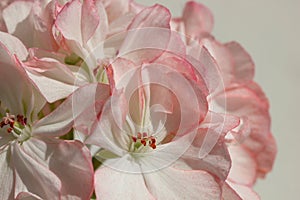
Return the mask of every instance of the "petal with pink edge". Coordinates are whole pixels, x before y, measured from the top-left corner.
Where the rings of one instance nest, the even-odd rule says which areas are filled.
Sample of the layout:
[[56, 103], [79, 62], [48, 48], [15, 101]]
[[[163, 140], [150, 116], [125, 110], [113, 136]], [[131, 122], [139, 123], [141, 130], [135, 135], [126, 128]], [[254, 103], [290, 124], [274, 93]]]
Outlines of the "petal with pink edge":
[[13, 149], [12, 160], [13, 158], [15, 178], [14, 176], [15, 184], [15, 193], [16, 195], [22, 192], [31, 192], [39, 196], [44, 199], [52, 199], [56, 200], [60, 199], [60, 194], [61, 183], [57, 176], [46, 167], [42, 164], [31, 157], [30, 153], [28, 154], [25, 150], [24, 152], [24, 147], [19, 145], [20, 144], [15, 144]]
[[153, 196], [157, 199], [190, 199], [213, 200], [220, 200], [221, 194], [220, 186], [209, 173], [203, 171], [199, 171], [195, 170], [189, 171], [180, 170], [170, 167], [151, 173], [144, 174], [144, 179], [148, 189]]
[[57, 136], [61, 136], [67, 133], [71, 129], [73, 125], [81, 130], [84, 129], [88, 132], [93, 124], [96, 120], [99, 113], [102, 107], [106, 100], [110, 95], [110, 89], [108, 85], [100, 84], [95, 83], [84, 86], [78, 89], [71, 95], [56, 109], [54, 111], [37, 122], [36, 122], [32, 128], [32, 135], [47, 135], [53, 137]]
[[239, 145], [240, 146], [235, 145], [234, 147], [233, 145], [228, 147], [228, 148], [232, 162], [232, 168], [231, 166], [230, 172], [228, 176], [228, 179], [234, 182], [245, 185], [249, 185], [249, 186], [253, 185], [256, 179], [256, 162], [255, 160], [248, 151], [241, 146]]
[[88, 149], [81, 143], [77, 141], [63, 141], [52, 139], [38, 139], [32, 138], [27, 142], [23, 143], [22, 148], [25, 153], [29, 155], [38, 163], [56, 176], [61, 183], [60, 192], [61, 197], [68, 199], [87, 199], [91, 196], [93, 189], [93, 167], [91, 161], [91, 156]]
[[29, 120], [33, 120], [46, 102], [37, 90], [22, 67], [20, 62], [17, 56], [20, 55], [21, 58], [26, 58], [25, 49], [16, 45], [18, 43], [14, 43], [17, 39], [7, 34], [0, 33], [1, 36], [4, 36], [0, 42], [0, 57], [3, 58], [0, 62], [1, 63], [0, 74], [0, 79], [4, 81], [0, 85], [0, 91], [1, 89], [0, 97], [1, 105], [8, 109], [13, 114], [18, 114], [25, 115]]
[[97, 199], [110, 200], [119, 200], [120, 198], [124, 200], [140, 199], [151, 200], [155, 199], [151, 194], [148, 189], [142, 174], [132, 174], [124, 172], [117, 171], [107, 167], [105, 167], [97, 170], [95, 174], [95, 190]]
[[211, 12], [208, 8], [201, 4], [193, 1], [189, 1], [191, 2], [186, 3], [183, 13], [183, 15], [182, 19], [184, 23], [185, 27], [185, 31], [188, 36], [194, 37], [198, 37], [203, 33], [210, 33], [212, 30], [214, 21], [213, 16]]

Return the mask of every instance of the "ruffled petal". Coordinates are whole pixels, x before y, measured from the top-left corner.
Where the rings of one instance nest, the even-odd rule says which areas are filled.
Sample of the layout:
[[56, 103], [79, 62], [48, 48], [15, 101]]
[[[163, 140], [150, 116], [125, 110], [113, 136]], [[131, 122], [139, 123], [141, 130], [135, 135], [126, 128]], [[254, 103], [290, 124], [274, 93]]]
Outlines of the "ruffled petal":
[[169, 45], [171, 37], [170, 24], [171, 15], [169, 11], [164, 7], [160, 5], [156, 5], [151, 7], [146, 8], [136, 15], [132, 22], [128, 28], [128, 32], [126, 32], [126, 36], [122, 45], [119, 51], [118, 55], [125, 58], [138, 63], [149, 62], [156, 59], [158, 57], [165, 51], [166, 51]]
[[251, 156], [250, 152], [247, 152], [247, 150], [240, 146], [235, 145], [237, 146], [229, 146], [230, 157], [231, 157], [232, 162], [232, 166], [230, 170], [230, 172], [228, 176], [228, 179], [236, 183], [243, 184], [243, 185], [252, 186], [254, 183], [256, 179], [256, 163], [255, 159]]
[[193, 37], [198, 37], [202, 34], [205, 33], [209, 33], [212, 31], [214, 22], [213, 16], [210, 10], [205, 6], [199, 3], [193, 1], [189, 1], [191, 2], [186, 3], [183, 13], [182, 20], [185, 26], [185, 32], [188, 36]]
[[[222, 104], [223, 107], [226, 106], [226, 111], [231, 114], [240, 117], [247, 117], [250, 127], [250, 135], [246, 138], [240, 141], [241, 145], [249, 151], [257, 163], [257, 173], [261, 176], [263, 176], [272, 169], [277, 150], [275, 141], [273, 137], [270, 132], [270, 117], [268, 109], [269, 108], [268, 101], [259, 87], [254, 82], [250, 82], [247, 86], [241, 87], [238, 86], [229, 88], [225, 91], [226, 98], [226, 105]], [[224, 97], [219, 97], [224, 99]]]

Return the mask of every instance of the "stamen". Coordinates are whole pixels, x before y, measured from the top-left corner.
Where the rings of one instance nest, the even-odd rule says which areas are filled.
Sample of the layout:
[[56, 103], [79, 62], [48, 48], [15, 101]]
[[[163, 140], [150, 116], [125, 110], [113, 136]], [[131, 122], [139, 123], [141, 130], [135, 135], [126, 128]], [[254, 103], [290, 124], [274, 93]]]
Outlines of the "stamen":
[[27, 118], [26, 118], [22, 115], [17, 115], [16, 122], [15, 120], [15, 116], [8, 113], [6, 113], [6, 116], [2, 118], [2, 121], [0, 123], [0, 127], [2, 128], [8, 125], [10, 126], [7, 130], [8, 133], [13, 133], [16, 137], [16, 135], [20, 135], [22, 133], [22, 129], [24, 129], [27, 124]]
[[145, 132], [144, 131], [142, 135], [139, 131], [137, 134], [137, 138], [136, 136], [132, 136], [132, 141], [136, 144], [134, 145], [136, 149], [139, 149], [141, 146], [142, 144], [145, 148], [148, 145], [149, 146], [153, 149], [156, 149], [156, 138], [152, 136], [148, 137], [148, 134]]

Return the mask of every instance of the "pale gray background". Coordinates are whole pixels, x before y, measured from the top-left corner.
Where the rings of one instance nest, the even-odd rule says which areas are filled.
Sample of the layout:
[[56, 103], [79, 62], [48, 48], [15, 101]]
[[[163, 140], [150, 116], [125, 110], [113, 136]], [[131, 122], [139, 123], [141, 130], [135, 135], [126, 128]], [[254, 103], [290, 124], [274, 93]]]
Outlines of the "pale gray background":
[[[217, 39], [224, 42], [235, 40], [241, 43], [248, 51], [252, 56], [256, 64], [256, 80], [263, 88], [270, 100], [272, 121], [272, 130], [277, 141], [279, 150], [273, 172], [268, 175], [266, 180], [259, 181], [256, 188], [263, 200], [298, 200], [300, 191], [300, 133], [297, 125], [300, 125], [299, 109], [300, 99], [300, 49], [300, 0], [253, 0], [249, 1], [235, 0], [226, 0], [222, 1], [212, 0], [197, 0], [203, 3], [212, 10], [215, 18], [215, 23], [214, 34]], [[135, 0], [138, 2], [149, 5], [156, 3], [162, 4], [168, 7], [174, 15], [179, 16], [186, 0]]]

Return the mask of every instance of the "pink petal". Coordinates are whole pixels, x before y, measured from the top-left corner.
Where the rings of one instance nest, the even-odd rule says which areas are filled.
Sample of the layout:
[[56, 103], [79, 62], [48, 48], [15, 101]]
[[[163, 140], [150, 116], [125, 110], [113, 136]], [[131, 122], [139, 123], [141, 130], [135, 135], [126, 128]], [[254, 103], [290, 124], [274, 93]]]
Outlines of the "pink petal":
[[225, 46], [230, 52], [233, 58], [234, 64], [234, 73], [235, 81], [241, 82], [245, 82], [253, 80], [254, 76], [254, 63], [251, 57], [241, 45], [235, 42], [230, 42], [232, 43], [227, 43]]
[[75, 0], [65, 4], [65, 5], [60, 12], [57, 17], [55, 24], [59, 31], [62, 33], [63, 37], [69, 40], [73, 40], [81, 44], [83, 43], [82, 36], [81, 25], [81, 5], [80, 1], [76, 0]]
[[7, 27], [8, 27], [8, 33], [12, 34], [18, 37], [28, 47], [38, 47], [51, 50], [56, 49], [56, 45], [53, 37], [51, 32], [51, 28], [53, 23], [53, 17], [50, 10], [51, 6], [43, 7], [42, 2], [18, 1], [12, 3], [4, 9], [3, 13], [3, 17]]
[[235, 42], [231, 42], [226, 44], [222, 44], [214, 39], [212, 38], [207, 38], [200, 41], [205, 46], [214, 58], [218, 64], [222, 73], [225, 85], [226, 87], [232, 83], [246, 83], [253, 80], [254, 74], [254, 63], [252, 59], [248, 53], [244, 49], [241, 45]]
[[217, 90], [220, 89], [222, 90], [223, 84], [223, 80], [218, 64], [207, 49], [206, 47], [202, 47], [198, 45], [197, 44], [196, 51], [192, 51], [188, 53], [188, 55], [186, 59], [193, 65], [198, 76], [205, 81], [210, 93], [212, 93]]
[[[247, 200], [260, 200], [260, 197], [255, 193], [251, 187], [249, 187], [233, 183], [234, 182], [227, 181], [227, 183], [235, 192], [240, 198], [240, 199]], [[224, 200], [228, 200], [227, 199], [224, 199]], [[231, 200], [232, 199], [228, 199], [229, 200]]]
[[149, 193], [143, 177], [141, 174], [132, 174], [124, 172], [119, 172], [107, 167], [105, 167], [97, 170], [95, 174], [95, 190], [97, 199], [110, 200], [119, 200], [120, 198], [125, 200], [134, 199], [147, 199], [152, 200], [156, 199]]
[[123, 16], [129, 11], [129, 7], [131, 2], [130, 0], [123, 0], [115, 1], [107, 0], [103, 0], [102, 2], [104, 6], [107, 13], [108, 19], [110, 23], [117, 19], [121, 17], [125, 17]]
[[[190, 168], [194, 170], [201, 170], [209, 172], [220, 181], [224, 181], [227, 177], [231, 166], [231, 160], [226, 146], [224, 143], [224, 136], [219, 136], [214, 143], [209, 145], [213, 146], [206, 150], [208, 141], [205, 140], [209, 134], [213, 134], [218, 135], [211, 130], [207, 131], [208, 130], [200, 130], [196, 136], [192, 144], [187, 151], [183, 154], [181, 158]], [[202, 151], [207, 152], [204, 157]], [[201, 152], [201, 158], [199, 155]]]
[[189, 1], [191, 2], [186, 3], [183, 13], [182, 21], [184, 22], [186, 34], [192, 37], [197, 37], [206, 32], [209, 33], [212, 31], [214, 21], [213, 16], [211, 12], [208, 8], [201, 4], [193, 1]]
[[222, 191], [222, 200], [243, 200], [233, 188], [226, 182], [223, 184]]
[[132, 61], [141, 63], [145, 62], [149, 62], [153, 60], [163, 53], [167, 49], [169, 45], [171, 36], [170, 25], [170, 20], [171, 16], [169, 11], [165, 7], [158, 5], [153, 6], [143, 10], [134, 18], [131, 24], [128, 28], [128, 31], [123, 43], [119, 51], [119, 56], [126, 58]]
[[228, 147], [229, 151], [232, 162], [232, 166], [230, 170], [230, 172], [228, 176], [228, 179], [236, 183], [237, 183], [250, 186], [253, 185], [256, 179], [256, 162], [255, 160], [247, 150], [240, 146], [232, 146], [234, 145]]
[[166, 28], [170, 28], [171, 13], [170, 12], [168, 9], [160, 5], [156, 4], [156, 5], [146, 8], [139, 13], [134, 19], [128, 29], [133, 29], [149, 27], [155, 27]]
[[[64, 135], [71, 129], [74, 124], [79, 127], [85, 125], [88, 129], [92, 125], [97, 118], [101, 108], [110, 94], [109, 86], [101, 84], [89, 84], [78, 89], [70, 96], [55, 110], [51, 113], [34, 124], [32, 134], [37, 135], [48, 135], [52, 137]], [[78, 120], [79, 117], [82, 120]]]
[[[1, 102], [3, 103], [5, 107], [9, 108], [10, 112], [14, 114], [22, 114], [28, 117], [31, 116], [35, 118], [38, 113], [41, 109], [45, 102], [45, 101], [30, 80], [20, 62], [17, 56], [19, 55], [21, 58], [25, 59], [25, 50], [24, 46], [19, 46], [20, 43], [17, 39], [10, 35], [5, 33], [0, 33], [1, 37], [0, 42], [0, 57], [3, 58], [0, 62], [2, 63], [0, 70], [0, 79], [4, 80], [0, 87], [1, 92], [0, 97]], [[27, 118], [31, 120], [33, 118]]]
[[60, 192], [61, 196], [65, 198], [71, 198], [86, 199], [90, 197], [93, 189], [93, 169], [91, 161], [91, 157], [89, 151], [84, 145], [77, 141], [65, 141], [46, 139], [43, 140], [32, 138], [28, 141], [22, 144], [22, 151], [27, 154], [31, 156], [32, 159], [41, 166], [47, 168], [48, 172], [54, 173], [61, 183]]
[[41, 198], [36, 195], [29, 192], [22, 192], [18, 194], [16, 198], [16, 200], [42, 200], [42, 198]]
[[13, 159], [15, 171], [15, 193], [18, 194], [24, 191], [28, 191], [33, 193], [39, 196], [44, 199], [60, 199], [60, 194], [61, 182], [54, 173], [50, 171], [43, 165], [38, 162], [23, 150], [23, 147], [16, 144], [13, 151]]
[[148, 189], [153, 196], [157, 199], [190, 199], [213, 200], [220, 200], [221, 192], [219, 185], [209, 173], [202, 171], [192, 170], [194, 171], [186, 171], [180, 170], [170, 167], [151, 173], [144, 174], [144, 179]]
[[[3, 52], [4, 54], [3, 56], [1, 51], [5, 51], [10, 54], [12, 57], [12, 55], [16, 55], [21, 61], [26, 60], [26, 59], [28, 56], [28, 52], [26, 48], [22, 42], [17, 38], [7, 33], [1, 32], [0, 33], [0, 44], [2, 48], [0, 52], [1, 58], [1, 62], [8, 63], [6, 62], [10, 63], [11, 59], [10, 56], [6, 56], [5, 57], [5, 52]], [[8, 61], [7, 62], [4, 60], [8, 59]]]
[[76, 78], [72, 72], [67, 66], [62, 64], [58, 61], [54, 59], [50, 58], [33, 58], [24, 64], [23, 67], [26, 68], [28, 74], [31, 79], [37, 86], [41, 92], [48, 102], [52, 103], [58, 100], [65, 98], [71, 94], [77, 87], [77, 83]]
[[249, 82], [247, 86], [241, 87], [233, 87], [226, 90], [226, 102], [227, 100], [226, 108], [228, 112], [234, 115], [241, 117], [247, 117], [251, 130], [249, 137], [244, 139], [242, 144], [245, 148], [249, 150], [257, 163], [257, 172], [262, 176], [271, 170], [273, 165], [277, 150], [275, 142], [273, 137], [270, 132], [270, 118], [268, 110], [268, 102], [260, 88], [253, 82]]
[[12, 168], [13, 166], [12, 167], [13, 162], [11, 156], [11, 148], [8, 147], [4, 148], [0, 147], [0, 181], [1, 179], [0, 186], [0, 199], [13, 199], [14, 197], [13, 189], [14, 185], [14, 180], [13, 175], [14, 177], [14, 172]]

